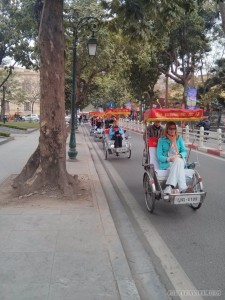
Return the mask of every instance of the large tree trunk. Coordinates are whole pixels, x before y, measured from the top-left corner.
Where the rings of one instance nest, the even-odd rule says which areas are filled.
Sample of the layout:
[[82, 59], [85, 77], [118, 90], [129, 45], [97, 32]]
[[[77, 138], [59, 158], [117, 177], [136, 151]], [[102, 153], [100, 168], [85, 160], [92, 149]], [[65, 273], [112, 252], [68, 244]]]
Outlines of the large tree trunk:
[[13, 187], [17, 189], [17, 194], [21, 195], [40, 190], [46, 190], [53, 187], [59, 189], [64, 194], [70, 194], [75, 186], [75, 179], [66, 172], [66, 138], [67, 136], [65, 122], [65, 95], [64, 88], [65, 84], [64, 79], [64, 43], [63, 20], [63, 0], [54, 0], [54, 6], [52, 0], [45, 0], [41, 19], [39, 35], [39, 42], [41, 63], [40, 66], [40, 90], [41, 94], [40, 109], [40, 132], [39, 145], [37, 149], [28, 161], [21, 173], [15, 178]]

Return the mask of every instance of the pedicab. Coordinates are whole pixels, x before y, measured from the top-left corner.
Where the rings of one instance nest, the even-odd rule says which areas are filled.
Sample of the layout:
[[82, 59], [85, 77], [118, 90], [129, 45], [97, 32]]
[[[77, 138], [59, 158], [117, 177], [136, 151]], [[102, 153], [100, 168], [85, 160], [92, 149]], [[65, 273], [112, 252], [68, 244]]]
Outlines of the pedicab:
[[98, 118], [103, 118], [104, 116], [104, 112], [94, 111], [93, 112], [89, 112], [89, 116], [91, 117], [91, 124], [90, 135], [93, 136], [94, 136], [95, 141], [102, 140], [103, 136], [103, 129], [101, 126], [100, 129], [97, 125]]
[[[195, 210], [200, 208], [206, 196], [206, 192], [204, 192], [202, 178], [196, 168], [196, 163], [186, 161], [185, 168], [185, 172], [186, 184], [193, 187], [193, 193], [180, 193], [178, 188], [176, 186], [170, 195], [166, 194], [164, 192], [169, 170], [159, 170], [159, 164], [156, 153], [156, 149], [158, 140], [157, 138], [148, 138], [146, 148], [144, 152], [142, 164], [144, 168], [143, 183], [146, 207], [149, 212], [153, 213], [155, 206], [156, 200], [163, 200], [171, 204], [180, 205], [186, 204], [190, 206]], [[190, 110], [186, 109], [150, 109], [145, 112], [144, 117], [145, 126], [147, 126], [147, 122], [162, 121], [189, 121], [197, 121], [203, 118], [203, 110], [201, 109]]]
[[[104, 154], [105, 156], [105, 160], [109, 159], [108, 158], [108, 155], [113, 155], [117, 157], [121, 154], [126, 155], [128, 159], [131, 157], [131, 144], [129, 140], [129, 137], [126, 131], [127, 130], [123, 130], [123, 134], [121, 135], [122, 139], [121, 138], [119, 143], [117, 140], [112, 140], [110, 137], [110, 128], [106, 128], [105, 130], [104, 128], [103, 147]], [[130, 110], [125, 108], [115, 108], [113, 109], [109, 109], [105, 111], [105, 116], [109, 118], [110, 117], [114, 117], [116, 120], [119, 116], [124, 115], [122, 116], [127, 115], [126, 116], [130, 114]], [[120, 133], [115, 132], [115, 135], [120, 135]]]

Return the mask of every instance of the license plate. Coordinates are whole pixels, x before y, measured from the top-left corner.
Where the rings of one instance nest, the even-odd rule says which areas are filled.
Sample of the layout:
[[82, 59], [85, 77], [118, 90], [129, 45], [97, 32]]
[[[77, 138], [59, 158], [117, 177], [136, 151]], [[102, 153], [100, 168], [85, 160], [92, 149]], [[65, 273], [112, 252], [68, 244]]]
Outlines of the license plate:
[[127, 148], [116, 148], [116, 152], [126, 152], [127, 150]]
[[200, 202], [200, 195], [196, 195], [192, 194], [194, 195], [179, 195], [175, 196], [174, 200], [174, 204], [196, 204]]

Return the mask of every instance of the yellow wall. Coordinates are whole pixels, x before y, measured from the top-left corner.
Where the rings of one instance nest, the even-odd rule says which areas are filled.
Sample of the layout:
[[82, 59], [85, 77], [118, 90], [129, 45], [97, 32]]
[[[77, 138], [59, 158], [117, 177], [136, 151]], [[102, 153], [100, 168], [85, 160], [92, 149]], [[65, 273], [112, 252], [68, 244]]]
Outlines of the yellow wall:
[[[13, 71], [13, 80], [14, 78], [17, 82], [22, 84], [26, 78], [33, 81], [37, 81], [38, 85], [40, 81], [40, 77], [39, 72], [34, 71], [32, 70], [28, 70], [24, 68], [15, 67]], [[13, 115], [16, 113], [22, 115], [32, 114], [31, 110], [24, 110], [24, 103], [18, 105], [18, 104], [11, 102], [10, 101], [7, 108], [6, 106], [6, 114], [9, 115]], [[34, 104], [33, 109], [33, 113], [36, 114], [40, 114], [40, 99], [37, 99]], [[7, 96], [6, 99], [7, 101]]]

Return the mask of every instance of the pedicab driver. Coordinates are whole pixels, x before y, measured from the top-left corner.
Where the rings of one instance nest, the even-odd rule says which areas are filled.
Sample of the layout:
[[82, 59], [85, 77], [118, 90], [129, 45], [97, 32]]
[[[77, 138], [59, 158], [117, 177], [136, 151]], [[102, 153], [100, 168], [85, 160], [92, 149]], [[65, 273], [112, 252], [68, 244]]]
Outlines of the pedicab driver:
[[157, 156], [159, 163], [160, 169], [164, 170], [169, 169], [169, 175], [166, 182], [166, 187], [164, 191], [165, 194], [171, 194], [173, 189], [178, 185], [180, 192], [184, 192], [189, 193], [193, 192], [193, 188], [186, 185], [185, 172], [184, 167], [185, 169], [185, 162], [184, 158], [186, 158], [187, 153], [185, 145], [183, 140], [181, 136], [179, 136], [177, 132], [177, 128], [175, 122], [169, 121], [166, 125], [165, 131], [165, 135], [158, 140], [157, 151]]
[[154, 125], [148, 125], [146, 129], [143, 134], [143, 138], [147, 146], [147, 142], [148, 138], [153, 137], [159, 138], [163, 136], [164, 129], [163, 128], [161, 125], [161, 121], [156, 121], [152, 124]]

